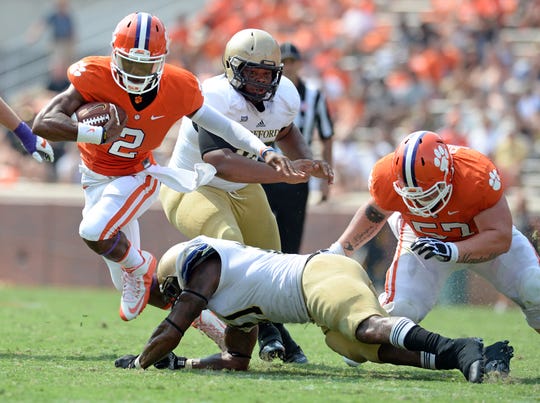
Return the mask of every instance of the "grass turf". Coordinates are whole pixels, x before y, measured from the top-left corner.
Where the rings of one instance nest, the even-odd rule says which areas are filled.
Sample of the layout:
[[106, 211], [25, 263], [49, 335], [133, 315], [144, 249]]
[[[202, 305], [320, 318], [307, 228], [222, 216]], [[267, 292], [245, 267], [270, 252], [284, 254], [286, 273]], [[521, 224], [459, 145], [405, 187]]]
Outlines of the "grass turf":
[[[489, 379], [482, 385], [468, 384], [459, 371], [431, 371], [407, 367], [367, 363], [355, 368], [348, 367], [341, 358], [326, 347], [322, 334], [315, 325], [288, 325], [291, 334], [302, 347], [311, 362], [306, 365], [292, 365], [279, 362], [267, 363], [260, 360], [255, 351], [250, 371], [242, 373], [223, 371], [159, 371], [153, 368], [146, 371], [122, 370], [114, 367], [114, 359], [128, 353], [138, 354], [154, 328], [164, 317], [165, 312], [149, 306], [140, 317], [130, 323], [123, 322], [118, 315], [119, 293], [110, 290], [45, 288], [0, 287], [0, 401], [81, 402], [125, 401], [238, 402], [346, 402], [357, 401], [376, 402], [407, 401], [464, 402], [527, 402], [539, 400], [539, 385], [540, 351], [536, 347], [539, 335], [528, 327], [521, 312], [515, 308], [499, 314], [488, 307], [456, 306], [435, 308], [423, 323], [424, 327], [451, 337], [483, 336], [486, 346], [498, 340], [509, 339], [516, 350], [511, 364], [512, 372], [507, 380]], [[209, 339], [192, 328], [175, 351], [187, 357], [199, 357], [215, 353], [217, 349]]]

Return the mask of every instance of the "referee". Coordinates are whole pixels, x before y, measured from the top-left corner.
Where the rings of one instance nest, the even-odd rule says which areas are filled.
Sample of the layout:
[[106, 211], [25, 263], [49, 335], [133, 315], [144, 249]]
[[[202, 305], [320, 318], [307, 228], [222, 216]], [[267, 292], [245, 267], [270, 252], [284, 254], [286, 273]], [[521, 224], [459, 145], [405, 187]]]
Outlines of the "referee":
[[[302, 59], [298, 49], [293, 43], [284, 43], [280, 46], [281, 52], [281, 59], [284, 65], [283, 74], [293, 82], [299, 92], [301, 100], [300, 110], [294, 122], [305, 137], [307, 143], [311, 146], [315, 130], [316, 128], [322, 144], [322, 159], [332, 165], [332, 149], [333, 123], [329, 114], [324, 94], [318, 87], [301, 79], [298, 74], [302, 66]], [[309, 183], [294, 184], [276, 183], [263, 185], [266, 194], [277, 221], [281, 240], [282, 252], [287, 253], [299, 253], [301, 244], [309, 191]], [[320, 181], [322, 197], [321, 201], [327, 201], [329, 190], [327, 181]]]

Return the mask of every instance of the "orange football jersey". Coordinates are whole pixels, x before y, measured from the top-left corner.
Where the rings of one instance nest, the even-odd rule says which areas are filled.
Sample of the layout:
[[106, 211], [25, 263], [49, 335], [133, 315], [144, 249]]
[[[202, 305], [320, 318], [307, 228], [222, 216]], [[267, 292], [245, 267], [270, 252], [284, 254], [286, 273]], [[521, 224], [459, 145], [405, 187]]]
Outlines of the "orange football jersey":
[[404, 220], [413, 230], [417, 236], [426, 236], [454, 242], [467, 238], [479, 232], [473, 218], [482, 211], [495, 205], [503, 195], [504, 191], [498, 171], [492, 162], [484, 155], [473, 149], [448, 145], [453, 158], [454, 172], [452, 182], [453, 188], [451, 197], [446, 206], [434, 217], [422, 217], [411, 213], [406, 206], [401, 197], [394, 190], [393, 183], [396, 179], [392, 174], [392, 163], [393, 153], [382, 158], [375, 164], [371, 174], [370, 183], [370, 192], [379, 207], [388, 211], [396, 211], [400, 212]]
[[74, 86], [87, 102], [108, 102], [116, 104], [127, 113], [128, 119], [120, 139], [110, 144], [97, 145], [88, 143], [78, 143], [83, 163], [93, 171], [106, 176], [122, 176], [134, 174], [144, 169], [143, 162], [155, 163], [152, 153], [162, 142], [172, 125], [184, 116], [191, 114], [200, 108], [204, 101], [199, 82], [191, 72], [171, 65], [165, 65], [156, 98], [146, 107], [138, 112], [133, 106], [128, 93], [119, 87], [112, 77], [110, 64], [111, 58], [102, 56], [92, 56], [84, 58], [71, 66], [68, 71], [68, 78]]

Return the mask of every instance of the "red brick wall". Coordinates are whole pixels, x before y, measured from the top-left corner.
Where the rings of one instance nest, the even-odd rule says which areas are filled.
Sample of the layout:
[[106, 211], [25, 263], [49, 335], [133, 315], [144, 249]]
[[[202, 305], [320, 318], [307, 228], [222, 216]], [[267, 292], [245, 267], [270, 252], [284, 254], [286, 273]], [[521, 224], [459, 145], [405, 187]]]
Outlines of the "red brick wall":
[[[48, 194], [46, 198], [34, 197], [3, 197], [0, 189], [0, 283], [10, 284], [84, 286], [113, 287], [106, 264], [87, 247], [78, 235], [78, 230], [83, 202], [80, 194], [66, 198], [61, 193], [55, 193], [49, 189], [42, 190], [33, 184], [31, 192], [37, 194]], [[328, 246], [337, 239], [352, 217], [354, 209], [363, 199], [346, 200], [344, 205], [330, 204], [311, 207], [306, 220], [302, 249], [302, 253], [308, 253]], [[175, 243], [187, 240], [184, 236], [177, 231], [169, 224], [160, 208], [159, 202], [140, 219], [142, 247], [159, 256]], [[472, 303], [486, 304], [495, 302], [498, 297], [492, 286], [480, 278], [474, 276], [469, 280], [470, 299]], [[392, 243], [388, 252], [392, 256], [394, 251]]]

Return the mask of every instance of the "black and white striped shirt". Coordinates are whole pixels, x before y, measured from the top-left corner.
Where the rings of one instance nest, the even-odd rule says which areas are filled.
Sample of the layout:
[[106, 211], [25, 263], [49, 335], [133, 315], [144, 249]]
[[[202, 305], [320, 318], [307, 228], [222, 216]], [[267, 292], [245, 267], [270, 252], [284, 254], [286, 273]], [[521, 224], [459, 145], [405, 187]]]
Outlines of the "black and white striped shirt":
[[308, 144], [312, 144], [314, 130], [316, 126], [321, 139], [329, 139], [334, 135], [333, 122], [329, 113], [325, 97], [322, 91], [318, 87], [300, 80], [297, 87], [301, 100], [300, 110], [294, 121], [295, 124], [303, 134]]

